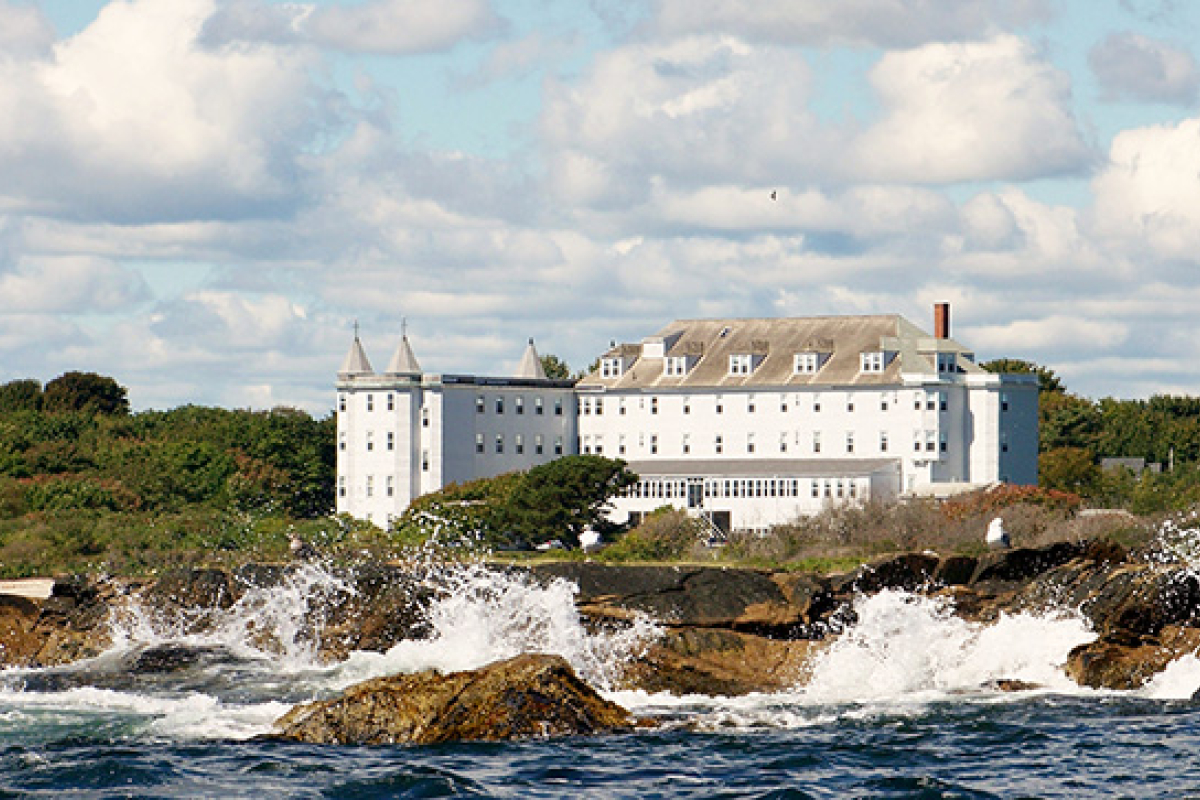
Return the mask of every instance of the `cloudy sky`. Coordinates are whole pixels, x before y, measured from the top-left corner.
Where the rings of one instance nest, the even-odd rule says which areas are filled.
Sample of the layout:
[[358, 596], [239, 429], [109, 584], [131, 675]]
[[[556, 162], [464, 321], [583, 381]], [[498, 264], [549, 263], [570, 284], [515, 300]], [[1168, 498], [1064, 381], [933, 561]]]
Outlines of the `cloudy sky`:
[[983, 357], [1018, 356], [1051, 366], [1077, 392], [1093, 397], [1200, 392], [1200, 3], [1184, 0], [622, 0], [0, 0], [0, 380], [53, 377], [71, 368], [101, 372], [127, 385], [135, 408], [168, 408], [185, 403], [261, 408], [286, 403], [324, 414], [356, 320], [377, 369], [386, 365], [404, 321], [425, 371], [509, 374], [528, 336], [578, 369], [613, 341], [636, 341], [675, 318], [898, 312], [928, 327], [934, 301], [951, 301], [955, 336]]

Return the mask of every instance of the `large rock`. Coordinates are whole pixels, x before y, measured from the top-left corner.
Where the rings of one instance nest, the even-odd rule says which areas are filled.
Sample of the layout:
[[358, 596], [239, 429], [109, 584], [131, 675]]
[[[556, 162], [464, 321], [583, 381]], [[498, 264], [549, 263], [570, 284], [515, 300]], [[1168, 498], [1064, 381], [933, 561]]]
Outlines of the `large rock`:
[[1079, 684], [1095, 688], [1126, 690], [1139, 688], [1181, 656], [1194, 653], [1200, 648], [1200, 629], [1168, 626], [1161, 630], [1159, 636], [1131, 644], [1126, 644], [1103, 638], [1074, 648], [1069, 655], [1065, 669], [1067, 674]]
[[628, 711], [602, 698], [578, 678], [562, 657], [526, 654], [472, 671], [443, 675], [433, 671], [370, 680], [349, 688], [338, 698], [296, 706], [276, 723], [281, 738], [320, 744], [427, 744], [453, 741], [494, 740], [598, 733], [625, 730], [634, 724]]

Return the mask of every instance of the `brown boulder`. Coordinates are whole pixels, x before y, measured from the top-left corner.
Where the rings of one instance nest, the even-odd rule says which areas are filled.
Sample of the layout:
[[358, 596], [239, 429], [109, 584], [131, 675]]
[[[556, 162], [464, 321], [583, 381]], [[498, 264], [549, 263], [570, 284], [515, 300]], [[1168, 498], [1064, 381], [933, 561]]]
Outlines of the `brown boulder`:
[[276, 722], [280, 738], [319, 744], [425, 744], [455, 741], [494, 740], [602, 733], [629, 729], [634, 723], [626, 709], [604, 699], [577, 677], [567, 662], [559, 656], [527, 654], [471, 671], [443, 675], [433, 671], [370, 680], [347, 689], [340, 697], [296, 706]]
[[1069, 677], [1084, 686], [1121, 690], [1137, 689], [1161, 672], [1173, 661], [1184, 655], [1197, 652], [1200, 647], [1200, 629], [1171, 626], [1163, 628], [1159, 636], [1133, 644], [1126, 644], [1108, 639], [1102, 639], [1074, 648], [1069, 655], [1065, 669]]

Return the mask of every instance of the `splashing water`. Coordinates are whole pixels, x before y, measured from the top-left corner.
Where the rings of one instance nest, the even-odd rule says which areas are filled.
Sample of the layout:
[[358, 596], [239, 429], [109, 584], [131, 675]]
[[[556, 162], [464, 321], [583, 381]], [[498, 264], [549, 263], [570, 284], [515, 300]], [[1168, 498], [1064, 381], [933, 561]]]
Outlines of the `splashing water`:
[[955, 617], [948, 601], [895, 591], [885, 591], [859, 600], [856, 606], [859, 622], [817, 659], [804, 694], [809, 701], [829, 703], [930, 698], [955, 693], [978, 691], [997, 680], [1012, 679], [1058, 690], [1077, 688], [1060, 670], [1071, 648], [1095, 638], [1081, 618], [1073, 615], [1002, 615], [996, 623], [984, 626]]
[[492, 662], [531, 652], [560, 655], [569, 662], [581, 678], [601, 688], [611, 687], [620, 677], [624, 666], [661, 634], [658, 625], [641, 615], [630, 626], [597, 632], [587, 631], [575, 608], [575, 584], [556, 578], [543, 586], [526, 573], [498, 571], [477, 563], [441, 570], [430, 577], [440, 595], [426, 613], [434, 633], [429, 640], [402, 641], [383, 655], [356, 653], [342, 670], [343, 678], [351, 683], [371, 674], [437, 669], [445, 672], [474, 669]]

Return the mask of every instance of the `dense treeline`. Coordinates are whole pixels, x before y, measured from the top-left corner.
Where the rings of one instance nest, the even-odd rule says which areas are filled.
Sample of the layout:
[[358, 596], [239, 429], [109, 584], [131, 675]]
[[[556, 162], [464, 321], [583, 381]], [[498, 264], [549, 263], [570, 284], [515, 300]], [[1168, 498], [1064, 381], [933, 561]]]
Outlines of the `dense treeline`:
[[259, 412], [185, 406], [169, 411], [130, 412], [125, 389], [110, 378], [74, 371], [41, 385], [33, 379], [0, 384], [0, 573], [11, 574], [39, 570], [49, 564], [110, 561], [122, 569], [150, 566], [155, 552], [233, 550], [269, 533], [275, 545], [286, 547], [286, 527], [318, 520], [325, 526], [333, 509], [334, 418], [318, 420], [303, 412], [284, 408]]
[[[1092, 506], [1121, 507], [1137, 513], [1153, 513], [1188, 509], [1200, 504], [1200, 397], [1174, 396], [1155, 396], [1145, 400], [1123, 400], [1108, 398], [1095, 401], [1070, 393], [1052, 370], [1024, 361], [1004, 359], [982, 365], [994, 371], [1023, 372], [1038, 375], [1040, 412], [1039, 473], [1042, 487], [1076, 493]], [[1104, 458], [1142, 458], [1151, 468], [1139, 473], [1124, 467], [1101, 468]]]

